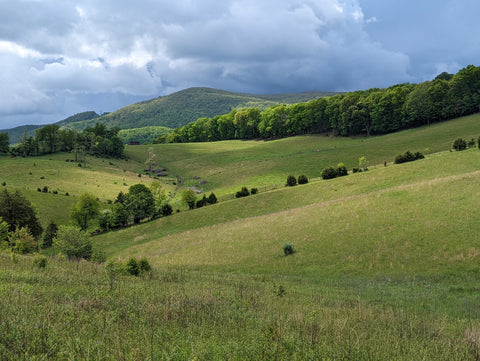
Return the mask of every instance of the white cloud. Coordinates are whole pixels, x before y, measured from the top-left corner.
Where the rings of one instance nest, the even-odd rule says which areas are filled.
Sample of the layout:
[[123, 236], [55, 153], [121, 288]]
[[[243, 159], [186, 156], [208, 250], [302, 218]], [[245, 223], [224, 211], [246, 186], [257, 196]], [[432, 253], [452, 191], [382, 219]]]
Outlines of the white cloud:
[[[407, 7], [415, 16], [417, 27], [427, 25], [420, 21], [416, 7], [441, 13], [445, 7], [421, 4], [408, 6], [393, 6], [371, 0], [205, 0], [201, 1], [185, 0], [167, 1], [145, 0], [134, 2], [127, 0], [79, 0], [72, 2], [18, 0], [14, 1], [0, 1], [0, 61], [3, 68], [0, 78], [0, 122], [8, 118], [7, 114], [31, 113], [31, 120], [44, 118], [38, 114], [67, 115], [90, 109], [88, 101], [105, 111], [115, 110], [119, 103], [161, 95], [190, 86], [208, 86], [256, 93], [313, 90], [350, 90], [362, 88], [387, 86], [399, 82], [415, 80], [410, 74], [412, 56], [420, 57], [422, 44], [400, 23], [409, 17], [401, 14]], [[458, 64], [451, 54], [450, 58], [433, 60], [424, 73], [430, 75], [438, 64]], [[472, 46], [472, 40], [464, 54], [477, 55], [479, 49]], [[449, 11], [466, 12], [449, 2]], [[395, 23], [395, 29], [387, 28], [391, 22]], [[408, 42], [404, 41], [403, 34], [408, 34]], [[396, 46], [410, 43], [410, 47]], [[381, 34], [390, 34], [388, 39]], [[427, 42], [429, 37], [423, 33]]]

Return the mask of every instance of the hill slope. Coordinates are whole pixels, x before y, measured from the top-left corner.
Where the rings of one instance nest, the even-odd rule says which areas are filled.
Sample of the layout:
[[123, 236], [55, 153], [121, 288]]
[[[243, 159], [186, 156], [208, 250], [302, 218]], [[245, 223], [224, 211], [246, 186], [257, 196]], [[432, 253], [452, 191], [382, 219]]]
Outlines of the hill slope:
[[[0, 133], [8, 133], [9, 135], [10, 144], [15, 144], [20, 142], [24, 136], [26, 131], [27, 137], [35, 136], [35, 131], [45, 126], [45, 125], [25, 125], [9, 129], [0, 130]], [[100, 116], [94, 111], [88, 111], [86, 112], [78, 113], [56, 123], [54, 123], [60, 126], [67, 126], [72, 123], [93, 119], [94, 119]]]
[[309, 100], [334, 94], [323, 92], [310, 92], [291, 94], [267, 95], [256, 95], [230, 92], [222, 90], [207, 88], [190, 88], [169, 95], [130, 105], [108, 114], [102, 116], [97, 119], [73, 123], [69, 125], [77, 129], [82, 129], [89, 125], [93, 125], [98, 121], [110, 127], [117, 126], [123, 129], [139, 128], [147, 126], [163, 126], [171, 128], [176, 128], [196, 120], [201, 117], [212, 117], [216, 115], [230, 112], [233, 108], [246, 107], [256, 107], [263, 108], [280, 103], [292, 103]]

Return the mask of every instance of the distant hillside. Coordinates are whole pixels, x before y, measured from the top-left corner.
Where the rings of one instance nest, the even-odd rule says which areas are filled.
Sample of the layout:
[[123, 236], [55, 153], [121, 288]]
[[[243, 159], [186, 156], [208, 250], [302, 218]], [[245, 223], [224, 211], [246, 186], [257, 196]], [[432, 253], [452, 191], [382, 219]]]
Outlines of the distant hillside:
[[[10, 138], [10, 144], [15, 144], [20, 142], [24, 135], [25, 131], [27, 132], [27, 137], [34, 136], [36, 130], [42, 128], [47, 124], [42, 125], [25, 125], [9, 129], [0, 130], [0, 133], [8, 133]], [[88, 111], [86, 112], [78, 113], [56, 123], [54, 123], [61, 127], [72, 123], [98, 118], [100, 115], [93, 111]]]
[[99, 122], [111, 127], [117, 126], [123, 129], [141, 128], [148, 126], [161, 126], [175, 128], [185, 125], [202, 117], [212, 117], [218, 114], [228, 113], [235, 108], [257, 107], [261, 109], [280, 103], [291, 104], [336, 94], [323, 92], [309, 92], [289, 94], [265, 95], [256, 95], [231, 92], [208, 88], [191, 88], [168, 95], [130, 105], [108, 114], [103, 115], [98, 118], [72, 123], [69, 126], [80, 130]]

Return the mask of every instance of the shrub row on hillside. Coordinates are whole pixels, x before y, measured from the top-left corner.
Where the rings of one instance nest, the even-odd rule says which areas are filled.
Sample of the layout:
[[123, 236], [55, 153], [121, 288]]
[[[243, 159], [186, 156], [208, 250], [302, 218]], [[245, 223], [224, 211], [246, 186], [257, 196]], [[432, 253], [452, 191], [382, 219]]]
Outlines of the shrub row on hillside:
[[395, 164], [399, 164], [407, 162], [409, 162], [424, 158], [424, 156], [422, 153], [418, 152], [413, 153], [408, 150], [405, 153], [397, 155], [394, 162]]
[[293, 186], [297, 185], [297, 183], [301, 185], [302, 184], [306, 184], [308, 183], [308, 179], [305, 174], [304, 176], [303, 174], [298, 177], [298, 182], [294, 175], [290, 175], [287, 177], [286, 186]]
[[332, 179], [334, 178], [348, 175], [348, 171], [344, 163], [339, 163], [336, 168], [335, 168], [331, 166], [323, 169], [321, 174], [323, 179]]

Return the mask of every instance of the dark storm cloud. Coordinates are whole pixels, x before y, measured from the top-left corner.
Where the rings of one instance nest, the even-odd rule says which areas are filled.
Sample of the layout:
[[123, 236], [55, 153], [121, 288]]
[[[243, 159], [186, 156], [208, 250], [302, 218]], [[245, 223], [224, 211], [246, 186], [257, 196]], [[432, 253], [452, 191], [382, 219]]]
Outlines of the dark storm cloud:
[[[397, 3], [369, 0], [222, 0], [133, 1], [93, 0], [64, 1], [42, 0], [0, 1], [0, 129], [24, 122], [52, 122], [77, 112], [86, 110], [111, 111], [137, 100], [163, 95], [191, 86], [209, 86], [235, 91], [263, 93], [315, 90], [349, 90], [388, 86], [400, 82], [424, 80], [443, 70], [454, 72], [478, 58], [478, 41], [473, 34], [479, 30], [474, 19], [479, 7], [474, 1], [458, 2], [408, 1]], [[454, 25], [448, 15], [463, 18]]]

